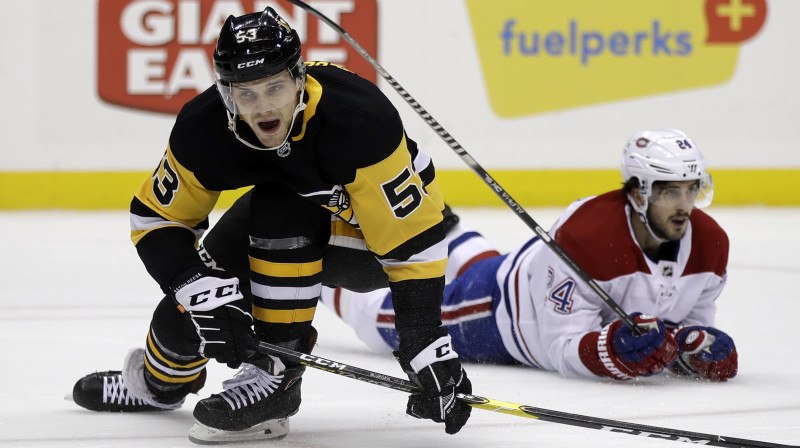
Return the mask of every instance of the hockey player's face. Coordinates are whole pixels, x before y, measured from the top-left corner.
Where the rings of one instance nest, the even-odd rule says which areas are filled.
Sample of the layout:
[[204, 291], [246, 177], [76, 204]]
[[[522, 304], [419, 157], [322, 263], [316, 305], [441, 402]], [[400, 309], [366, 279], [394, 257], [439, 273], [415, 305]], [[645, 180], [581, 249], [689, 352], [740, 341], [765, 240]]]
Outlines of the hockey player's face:
[[671, 240], [677, 240], [683, 237], [688, 227], [689, 217], [699, 193], [699, 186], [697, 181], [684, 181], [680, 182], [657, 182], [653, 189], [653, 193], [649, 199], [649, 206], [647, 212], [647, 217], [652, 230], [657, 236]]
[[287, 70], [279, 74], [260, 80], [237, 84], [232, 87], [231, 95], [240, 116], [250, 127], [263, 145], [270, 147], [282, 144], [290, 130], [289, 128], [298, 99], [298, 92], [301, 85], [300, 81], [292, 78]]

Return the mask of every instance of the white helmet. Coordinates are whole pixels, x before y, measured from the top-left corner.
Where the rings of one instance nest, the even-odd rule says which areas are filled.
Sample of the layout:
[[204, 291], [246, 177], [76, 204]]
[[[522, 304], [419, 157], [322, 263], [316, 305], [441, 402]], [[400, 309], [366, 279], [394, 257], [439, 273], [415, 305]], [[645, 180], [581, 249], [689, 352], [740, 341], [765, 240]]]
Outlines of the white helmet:
[[633, 178], [638, 179], [640, 192], [645, 201], [643, 205], [638, 206], [631, 200], [634, 209], [643, 214], [647, 211], [649, 197], [653, 194], [653, 183], [659, 181], [677, 181], [700, 180], [700, 192], [694, 204], [698, 209], [709, 205], [713, 197], [713, 182], [711, 177], [706, 171], [706, 160], [694, 143], [684, 132], [674, 129], [651, 130], [636, 131], [628, 140], [623, 151], [621, 171], [624, 183]]

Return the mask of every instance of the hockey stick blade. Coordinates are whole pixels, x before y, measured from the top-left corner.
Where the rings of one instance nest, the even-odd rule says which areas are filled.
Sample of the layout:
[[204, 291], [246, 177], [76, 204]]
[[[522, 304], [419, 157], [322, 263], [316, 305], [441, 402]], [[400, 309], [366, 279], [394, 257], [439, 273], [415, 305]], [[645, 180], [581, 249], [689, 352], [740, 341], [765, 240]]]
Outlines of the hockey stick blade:
[[[458, 394], [457, 398], [475, 408], [554, 423], [663, 440], [733, 448], [800, 448], [799, 446], [788, 445], [709, 434], [631, 423], [544, 409], [531, 406], [499, 401], [489, 398], [466, 394]], [[303, 353], [260, 341], [252, 340], [250, 345], [260, 356], [273, 355], [288, 361], [353, 379], [409, 393], [420, 392], [419, 387], [411, 381], [352, 366], [314, 355]]]
[[633, 333], [637, 335], [643, 333], [633, 320], [561, 247], [518, 203], [461, 145], [429, 112], [424, 108], [342, 27], [319, 11], [300, 0], [287, 0], [288, 2], [298, 6], [310, 13], [333, 29], [358, 52], [437, 134], [485, 183], [566, 265], [594, 291]]

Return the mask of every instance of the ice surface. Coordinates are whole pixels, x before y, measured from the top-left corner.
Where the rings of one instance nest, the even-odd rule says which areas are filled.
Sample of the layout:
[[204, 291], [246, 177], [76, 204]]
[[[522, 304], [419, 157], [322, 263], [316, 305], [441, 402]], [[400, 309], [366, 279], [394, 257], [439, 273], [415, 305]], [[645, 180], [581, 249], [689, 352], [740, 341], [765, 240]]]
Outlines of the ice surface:
[[[144, 270], [130, 241], [127, 212], [0, 212], [0, 346], [3, 362], [0, 371], [0, 446], [41, 447], [159, 447], [192, 446], [185, 435], [193, 422], [191, 411], [199, 397], [192, 396], [180, 411], [151, 414], [95, 414], [63, 399], [78, 378], [95, 370], [119, 369], [127, 349], [143, 344], [152, 310], [160, 298], [160, 291]], [[556, 374], [523, 367], [467, 366], [476, 395], [548, 409], [662, 427], [788, 444], [800, 445], [800, 363], [798, 279], [800, 275], [800, 209], [712, 207], [708, 212], [726, 228], [731, 240], [728, 284], [719, 302], [718, 326], [734, 337], [740, 356], [740, 374], [727, 384], [716, 384], [659, 376], [625, 384], [596, 380], [565, 380]], [[557, 447], [570, 448], [635, 446], [640, 447], [677, 447], [676, 442], [643, 438], [474, 410], [469, 424], [456, 436], [445, 435], [442, 426], [405, 416], [405, 394], [309, 368], [305, 376], [301, 412], [291, 419], [292, 433], [281, 441], [257, 443], [261, 446], [321, 448], [402, 447]], [[315, 354], [355, 366], [400, 377], [404, 376], [393, 360], [372, 355], [348, 328], [321, 306], [314, 321], [321, 334]], [[484, 233], [505, 251], [528, 238], [533, 233], [507, 209], [457, 209], [464, 222]], [[221, 382], [235, 372], [213, 364], [203, 396], [221, 390]], [[558, 216], [559, 209], [528, 209], [534, 219], [547, 229]]]

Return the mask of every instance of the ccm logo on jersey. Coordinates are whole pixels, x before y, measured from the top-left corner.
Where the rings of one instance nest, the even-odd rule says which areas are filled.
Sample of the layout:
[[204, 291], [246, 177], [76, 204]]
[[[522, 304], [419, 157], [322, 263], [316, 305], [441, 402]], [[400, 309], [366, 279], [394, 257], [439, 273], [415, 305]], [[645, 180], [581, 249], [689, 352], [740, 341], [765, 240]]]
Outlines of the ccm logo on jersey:
[[445, 344], [435, 348], [436, 358], [441, 358], [451, 353], [451, 346], [449, 342]]

